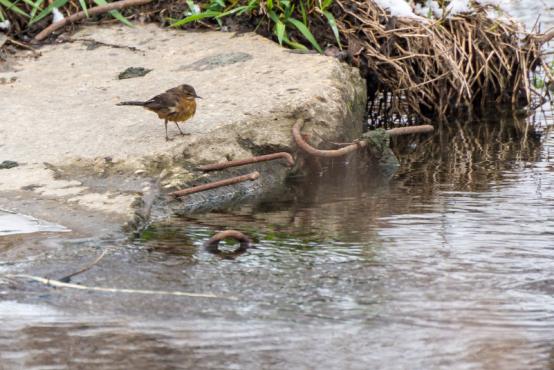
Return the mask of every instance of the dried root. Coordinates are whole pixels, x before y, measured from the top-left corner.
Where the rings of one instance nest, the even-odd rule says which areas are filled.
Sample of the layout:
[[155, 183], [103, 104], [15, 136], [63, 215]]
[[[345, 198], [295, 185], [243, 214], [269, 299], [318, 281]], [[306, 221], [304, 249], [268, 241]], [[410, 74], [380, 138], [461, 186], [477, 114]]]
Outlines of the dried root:
[[350, 52], [360, 66], [367, 65], [367, 74], [370, 99], [369, 104], [369, 119], [371, 124], [386, 127], [400, 123], [407, 124], [435, 121], [445, 121], [449, 116], [469, 113], [468, 116], [489, 106], [508, 104], [515, 108], [529, 105], [536, 96], [530, 83], [533, 71], [544, 67], [540, 48], [551, 38], [549, 33], [542, 35], [524, 32], [519, 23], [503, 18], [492, 19], [488, 16], [486, 7], [476, 7], [472, 12], [434, 19], [394, 17], [371, 0], [338, 0], [337, 24], [342, 35], [346, 39]]

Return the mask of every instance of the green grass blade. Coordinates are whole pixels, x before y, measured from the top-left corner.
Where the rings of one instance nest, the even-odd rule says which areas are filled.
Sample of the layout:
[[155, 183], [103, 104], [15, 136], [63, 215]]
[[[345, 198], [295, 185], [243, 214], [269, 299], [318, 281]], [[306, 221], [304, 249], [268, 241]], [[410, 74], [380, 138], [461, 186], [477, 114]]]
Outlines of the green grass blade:
[[327, 19], [328, 23], [332, 30], [338, 45], [341, 50], [342, 50], [342, 44], [341, 46], [339, 31], [334, 17], [333, 14], [328, 11], [323, 11], [323, 13]]
[[42, 2], [43, 4], [44, 0], [38, 0], [33, 4], [32, 8], [32, 12], [31, 10], [30, 16], [31, 20], [33, 20], [35, 16], [35, 15], [42, 5]]
[[242, 14], [243, 12], [248, 10], [248, 6], [244, 5], [245, 6], [240, 6], [227, 11], [223, 12], [216, 16], [216, 18], [222, 18], [235, 13]]
[[69, 0], [56, 0], [49, 5], [49, 6], [44, 9], [34, 18], [29, 22], [29, 26], [35, 23], [51, 13], [54, 7], [59, 8], [65, 5], [68, 1]]
[[268, 14], [271, 20], [276, 24], [281, 21], [279, 19], [279, 18], [274, 11], [269, 11]]
[[278, 21], [275, 25], [275, 32], [277, 36], [279, 44], [282, 45], [284, 36], [285, 34], [285, 29], [286, 27], [284, 23], [280, 21]]
[[22, 1], [32, 7], [34, 6], [34, 2], [30, 0], [24, 0]]
[[89, 17], [87, 5], [85, 0], [79, 0], [79, 3], [87, 18], [88, 17]]
[[295, 49], [304, 50], [304, 51], [308, 51], [308, 48], [305, 46], [299, 43], [294, 42], [288, 39], [289, 38], [285, 35], [284, 39], [283, 40], [285, 44]]
[[[109, 12], [110, 15], [118, 20], [123, 23], [131, 27], [132, 27], [132, 23], [127, 19], [117, 10], [114, 10]], [[108, 3], [104, 0], [92, 0], [98, 5], [105, 5]]]
[[172, 24], [171, 23], [171, 27], [177, 27], [196, 21], [207, 18], [211, 18], [216, 17], [221, 14], [221, 12], [215, 11], [207, 11], [200, 13], [191, 15]]
[[313, 35], [309, 29], [303, 23], [298, 20], [293, 18], [290, 18], [286, 21], [288, 22], [298, 29], [298, 30], [312, 45], [319, 53], [323, 53], [321, 48], [315, 39]]
[[321, 10], [324, 11], [332, 4], [333, 0], [325, 0], [321, 2]]
[[14, 11], [14, 12], [26, 17], [29, 17], [29, 15], [24, 11], [18, 7], [13, 3], [8, 0], [0, 0], [0, 5], [2, 5], [7, 8], [6, 9], [6, 10], [10, 10]]
[[197, 10], [198, 8], [195, 3], [191, 0], [186, 0], [186, 2], [188, 6], [191, 13], [191, 15], [198, 14], [200, 13]]
[[300, 4], [300, 11], [302, 16], [302, 20], [304, 24], [307, 24], [307, 15], [306, 6], [304, 5], [304, 1], [301, 1]]

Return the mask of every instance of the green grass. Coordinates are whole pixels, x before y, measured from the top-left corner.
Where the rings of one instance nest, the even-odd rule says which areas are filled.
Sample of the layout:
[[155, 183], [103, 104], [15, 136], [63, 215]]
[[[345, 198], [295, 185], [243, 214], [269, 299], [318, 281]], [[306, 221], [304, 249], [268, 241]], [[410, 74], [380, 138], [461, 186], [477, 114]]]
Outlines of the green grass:
[[[24, 28], [29, 28], [44, 18], [52, 14], [54, 8], [59, 8], [66, 17], [68, 15], [66, 11], [63, 11], [64, 7], [71, 5], [73, 9], [78, 8], [82, 9], [88, 17], [88, 9], [93, 6], [98, 5], [103, 5], [107, 4], [106, 0], [55, 0], [50, 4], [45, 0], [0, 0], [0, 22], [8, 19], [15, 23], [16, 22]], [[132, 25], [119, 11], [115, 10], [108, 13], [123, 23]]]
[[291, 30], [301, 36], [303, 41], [322, 54], [322, 49], [310, 28], [310, 19], [315, 14], [323, 17], [330, 28], [338, 46], [342, 48], [339, 33], [334, 16], [329, 10], [334, 0], [302, 0], [298, 1], [282, 0], [251, 0], [243, 1], [207, 0], [197, 5], [191, 0], [187, 0], [189, 11], [183, 19], [173, 20], [172, 27], [179, 27], [205, 19], [215, 21], [222, 27], [222, 18], [232, 15], [241, 16], [257, 15], [269, 22], [273, 33], [279, 43], [297, 49], [308, 50], [306, 46], [291, 36]]

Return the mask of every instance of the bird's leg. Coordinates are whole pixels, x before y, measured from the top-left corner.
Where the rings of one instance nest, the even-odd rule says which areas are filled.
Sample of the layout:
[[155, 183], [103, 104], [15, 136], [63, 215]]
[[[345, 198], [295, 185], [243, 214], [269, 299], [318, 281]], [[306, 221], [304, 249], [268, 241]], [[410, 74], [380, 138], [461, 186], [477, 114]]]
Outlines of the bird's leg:
[[169, 136], [168, 138], [167, 123], [168, 122], [166, 118], [164, 121], [165, 129], [165, 137], [166, 141], [170, 141]]
[[181, 129], [177, 122], [176, 121], [174, 122], [178, 128], [181, 135], [186, 135]]

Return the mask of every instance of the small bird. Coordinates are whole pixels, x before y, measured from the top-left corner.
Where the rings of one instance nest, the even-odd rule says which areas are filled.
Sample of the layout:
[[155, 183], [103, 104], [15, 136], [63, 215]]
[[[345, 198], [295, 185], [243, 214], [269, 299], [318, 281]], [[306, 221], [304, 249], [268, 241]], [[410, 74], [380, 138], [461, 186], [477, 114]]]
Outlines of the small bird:
[[156, 96], [146, 101], [127, 101], [116, 104], [119, 106], [127, 105], [136, 106], [141, 106], [158, 114], [159, 119], [164, 119], [165, 129], [166, 141], [170, 141], [167, 131], [167, 125], [168, 121], [173, 121], [178, 128], [181, 135], [185, 135], [179, 126], [177, 122], [183, 122], [193, 117], [196, 111], [196, 103], [195, 98], [202, 98], [197, 95], [194, 88], [187, 84], [183, 84]]

